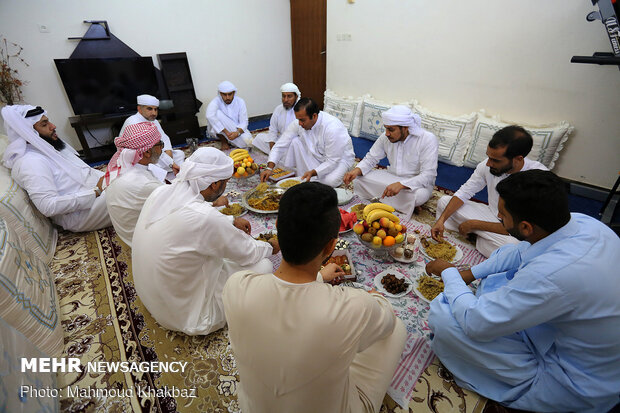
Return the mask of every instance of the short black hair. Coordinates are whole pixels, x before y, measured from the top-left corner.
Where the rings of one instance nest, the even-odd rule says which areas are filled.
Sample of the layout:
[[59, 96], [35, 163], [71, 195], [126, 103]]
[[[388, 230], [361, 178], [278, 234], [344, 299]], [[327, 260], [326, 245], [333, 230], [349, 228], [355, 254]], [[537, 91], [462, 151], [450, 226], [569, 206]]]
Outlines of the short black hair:
[[514, 223], [525, 221], [536, 225], [551, 234], [569, 222], [570, 215], [566, 185], [559, 177], [552, 172], [543, 170], [533, 169], [512, 174], [497, 184], [496, 188], [499, 195], [504, 201], [505, 208], [513, 218]]
[[318, 114], [320, 110], [318, 104], [311, 98], [303, 97], [295, 104], [294, 109], [295, 112], [299, 112], [303, 109], [305, 109], [307, 115], [311, 118], [314, 114]]
[[287, 190], [281, 198], [276, 226], [278, 238], [283, 258], [286, 262], [295, 265], [302, 265], [308, 263], [317, 256], [330, 240], [338, 237], [341, 220], [336, 192], [332, 187], [316, 182], [308, 182], [296, 185]]
[[533, 139], [530, 133], [523, 127], [516, 125], [511, 125], [498, 130], [494, 135], [487, 145], [491, 148], [495, 149], [499, 147], [507, 147], [504, 156], [509, 159], [512, 159], [517, 156], [527, 156], [531, 150], [533, 145]]

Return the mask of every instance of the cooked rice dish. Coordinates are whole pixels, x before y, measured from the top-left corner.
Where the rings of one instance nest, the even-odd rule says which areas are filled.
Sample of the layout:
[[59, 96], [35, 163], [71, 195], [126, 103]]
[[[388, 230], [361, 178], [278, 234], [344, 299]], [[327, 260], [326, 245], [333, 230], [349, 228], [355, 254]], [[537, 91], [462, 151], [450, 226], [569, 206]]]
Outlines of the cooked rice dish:
[[287, 180], [289, 181], [285, 181], [279, 184], [279, 187], [284, 188], [288, 188], [292, 187], [301, 183], [301, 181], [297, 180]]
[[427, 275], [421, 276], [418, 281], [418, 290], [427, 300], [431, 301], [438, 295], [443, 292], [444, 288], [444, 283], [433, 278]]
[[256, 191], [253, 197], [248, 198], [247, 202], [250, 207], [261, 210], [268, 211], [274, 211], [279, 209], [279, 202], [282, 194], [274, 191], [261, 192]]
[[435, 259], [442, 259], [448, 261], [452, 261], [456, 254], [456, 248], [451, 244], [445, 241], [438, 243], [430, 242], [423, 238], [422, 237], [421, 242], [427, 255]]
[[220, 212], [226, 215], [238, 216], [238, 215], [242, 214], [245, 210], [242, 205], [238, 204], [239, 203], [235, 203], [230, 205], [220, 210]]

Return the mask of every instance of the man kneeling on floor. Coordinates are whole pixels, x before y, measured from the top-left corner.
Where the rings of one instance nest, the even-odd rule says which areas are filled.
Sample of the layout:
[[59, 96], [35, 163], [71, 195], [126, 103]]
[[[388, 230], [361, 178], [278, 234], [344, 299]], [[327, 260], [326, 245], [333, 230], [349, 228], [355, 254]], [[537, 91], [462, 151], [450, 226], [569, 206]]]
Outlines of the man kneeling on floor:
[[[444, 292], [431, 302], [428, 324], [434, 333], [432, 348], [442, 362], [453, 374], [459, 385], [512, 408], [541, 412], [606, 412], [617, 403], [620, 386], [620, 284], [618, 280], [617, 262], [620, 240], [611, 229], [593, 218], [577, 213], [570, 214], [564, 183], [550, 171], [530, 170], [513, 174], [497, 184], [499, 217], [507, 231], [522, 242], [501, 247], [492, 254], [489, 259], [465, 271], [460, 272], [446, 261], [436, 260], [426, 266], [427, 273], [441, 274], [445, 285]], [[482, 279], [476, 295], [465, 285], [475, 279]]]
[[291, 187], [282, 197], [276, 225], [283, 259], [275, 274], [246, 271], [234, 274], [225, 285], [223, 297], [230, 339], [240, 375], [239, 401], [243, 412], [378, 412], [404, 347], [406, 336], [405, 326], [395, 315], [389, 302], [375, 291], [368, 292], [352, 288], [333, 286], [327, 283], [343, 272], [336, 264], [330, 264], [321, 270], [321, 266], [334, 252], [340, 223], [336, 192], [324, 184], [312, 182]]
[[269, 243], [256, 240], [249, 235], [251, 228], [247, 220], [222, 214], [209, 203], [222, 195], [233, 172], [233, 160], [218, 149], [212, 148], [200, 148], [182, 164], [173, 184], [160, 186], [149, 197], [145, 203], [136, 225], [132, 243], [133, 274], [136, 290], [143, 303], [159, 324], [168, 329], [180, 331], [190, 335], [207, 334], [223, 327], [225, 323], [221, 294], [225, 283], [231, 274], [244, 269], [262, 273], [272, 272], [272, 264], [266, 257], [279, 252], [278, 242], [271, 239]]

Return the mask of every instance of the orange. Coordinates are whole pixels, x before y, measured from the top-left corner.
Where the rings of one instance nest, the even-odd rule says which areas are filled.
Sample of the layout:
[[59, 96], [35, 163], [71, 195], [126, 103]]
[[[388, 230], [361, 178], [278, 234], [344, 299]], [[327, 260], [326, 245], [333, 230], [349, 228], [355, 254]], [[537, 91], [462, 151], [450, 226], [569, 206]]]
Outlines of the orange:
[[248, 157], [247, 160], [248, 162], [253, 163], [254, 162], [252, 158], [250, 157]]
[[240, 176], [236, 171], [233, 175], [234, 177], [239, 178]]
[[383, 240], [383, 245], [387, 247], [392, 246], [395, 244], [395, 238], [391, 236], [386, 236]]

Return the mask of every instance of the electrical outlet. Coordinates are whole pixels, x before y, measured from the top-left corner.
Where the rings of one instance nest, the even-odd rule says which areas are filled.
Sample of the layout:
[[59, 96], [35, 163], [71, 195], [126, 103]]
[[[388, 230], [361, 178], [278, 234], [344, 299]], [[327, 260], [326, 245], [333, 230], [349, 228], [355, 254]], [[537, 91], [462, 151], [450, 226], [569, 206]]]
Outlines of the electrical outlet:
[[38, 26], [39, 32], [44, 33], [50, 33], [50, 27], [47, 25], [43, 24], [39, 24]]
[[346, 41], [351, 41], [352, 39], [352, 35], [350, 33], [347, 33], [343, 34], [343, 40]]

